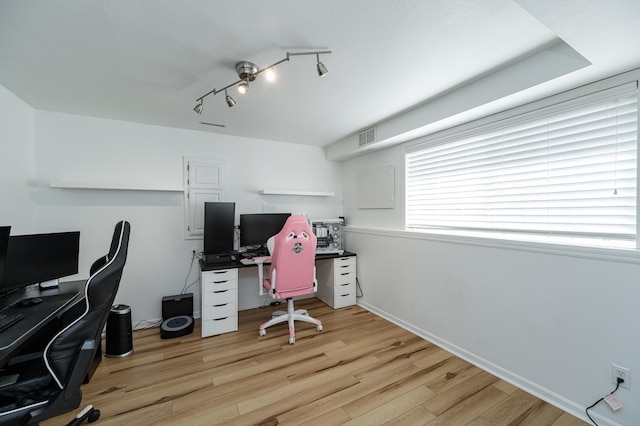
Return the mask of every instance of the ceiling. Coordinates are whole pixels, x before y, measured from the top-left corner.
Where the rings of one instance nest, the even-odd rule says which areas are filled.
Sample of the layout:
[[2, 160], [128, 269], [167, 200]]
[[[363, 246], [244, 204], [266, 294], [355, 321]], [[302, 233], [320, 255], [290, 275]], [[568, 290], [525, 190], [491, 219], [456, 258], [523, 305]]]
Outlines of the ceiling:
[[[529, 97], [539, 96], [547, 90], [567, 88], [640, 66], [640, 3], [636, 0], [585, 1], [527, 0], [253, 0], [233, 1], [187, 0], [3, 0], [0, 5], [0, 84], [36, 109], [324, 147], [453, 91], [561, 40], [593, 64], [527, 91]], [[213, 89], [223, 87], [236, 80], [235, 63], [245, 59], [262, 67], [284, 58], [287, 51], [331, 50], [332, 54], [320, 56], [330, 73], [321, 78], [317, 77], [315, 56], [298, 56], [276, 67], [277, 79], [273, 84], [259, 76], [245, 96], [229, 89], [238, 104], [230, 109], [221, 94], [206, 97], [202, 116], [193, 111], [197, 98]]]

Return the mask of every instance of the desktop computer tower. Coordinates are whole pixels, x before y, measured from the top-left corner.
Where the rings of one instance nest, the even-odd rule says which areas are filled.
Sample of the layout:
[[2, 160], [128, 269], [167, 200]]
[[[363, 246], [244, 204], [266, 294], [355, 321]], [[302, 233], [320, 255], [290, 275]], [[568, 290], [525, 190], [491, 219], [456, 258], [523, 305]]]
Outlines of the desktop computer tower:
[[131, 310], [129, 306], [125, 305], [116, 305], [112, 307], [107, 320], [106, 335], [106, 343], [105, 356], [115, 358], [125, 357], [133, 352]]
[[316, 254], [323, 254], [336, 253], [340, 255], [344, 253], [344, 219], [340, 218], [338, 219], [310, 220], [310, 224], [312, 230], [317, 239]]

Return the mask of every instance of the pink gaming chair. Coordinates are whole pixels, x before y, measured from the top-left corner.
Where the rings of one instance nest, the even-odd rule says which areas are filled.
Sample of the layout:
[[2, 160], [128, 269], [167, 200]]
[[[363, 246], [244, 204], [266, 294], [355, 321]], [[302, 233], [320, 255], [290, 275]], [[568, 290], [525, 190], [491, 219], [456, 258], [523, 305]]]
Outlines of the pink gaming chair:
[[[260, 325], [259, 332], [260, 336], [265, 336], [267, 327], [287, 321], [289, 325], [289, 344], [295, 344], [295, 332], [294, 321], [298, 320], [308, 322], [316, 325], [318, 331], [322, 331], [322, 324], [320, 320], [310, 317], [306, 310], [294, 310], [293, 297], [312, 294], [316, 292], [317, 288], [315, 261], [316, 237], [313, 233], [306, 218], [300, 215], [293, 215], [288, 218], [281, 231], [270, 239], [268, 245], [271, 257], [255, 258], [258, 265], [260, 295], [268, 294], [275, 300], [287, 300], [288, 307], [287, 312], [279, 311], [273, 313], [272, 319]], [[265, 262], [271, 261], [270, 270], [266, 278], [264, 273]]]

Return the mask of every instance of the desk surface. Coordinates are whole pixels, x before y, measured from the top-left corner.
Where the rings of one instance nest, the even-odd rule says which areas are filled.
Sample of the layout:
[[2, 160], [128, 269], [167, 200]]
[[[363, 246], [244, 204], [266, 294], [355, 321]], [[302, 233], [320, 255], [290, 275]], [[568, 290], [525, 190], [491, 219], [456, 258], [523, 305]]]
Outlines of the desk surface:
[[[239, 259], [228, 262], [225, 262], [210, 264], [205, 263], [203, 260], [200, 260], [200, 265], [201, 271], [210, 271], [226, 269], [234, 269], [251, 267], [255, 267], [256, 263], [244, 265]], [[316, 261], [320, 260], [329, 259], [334, 259], [338, 258], [356, 256], [356, 253], [346, 251], [341, 254], [336, 253], [318, 254], [317, 253], [315, 257]]]
[[[86, 281], [82, 280], [62, 283], [57, 287], [41, 289], [37, 286], [33, 286], [11, 293], [0, 299], [0, 311], [7, 314], [18, 313], [24, 314], [25, 318], [0, 333], [0, 366], [4, 365], [11, 355], [16, 353], [40, 330], [48, 324], [51, 320], [82, 299], [81, 291]], [[39, 304], [25, 307], [15, 306], [21, 299], [39, 297], [44, 300]]]

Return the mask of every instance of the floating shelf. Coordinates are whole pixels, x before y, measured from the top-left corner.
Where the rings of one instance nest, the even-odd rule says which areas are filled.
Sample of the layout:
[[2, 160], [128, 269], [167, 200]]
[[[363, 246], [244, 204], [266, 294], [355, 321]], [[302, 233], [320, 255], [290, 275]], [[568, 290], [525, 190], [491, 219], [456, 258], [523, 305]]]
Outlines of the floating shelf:
[[264, 189], [259, 191], [260, 194], [265, 195], [279, 195], [302, 196], [328, 197], [336, 196], [334, 192], [303, 191], [283, 190]]
[[111, 184], [93, 183], [73, 182], [51, 181], [49, 186], [52, 188], [67, 189], [80, 189], [103, 190], [135, 191], [154, 191], [177, 192], [183, 192], [184, 190], [182, 186], [163, 185], [145, 184]]

